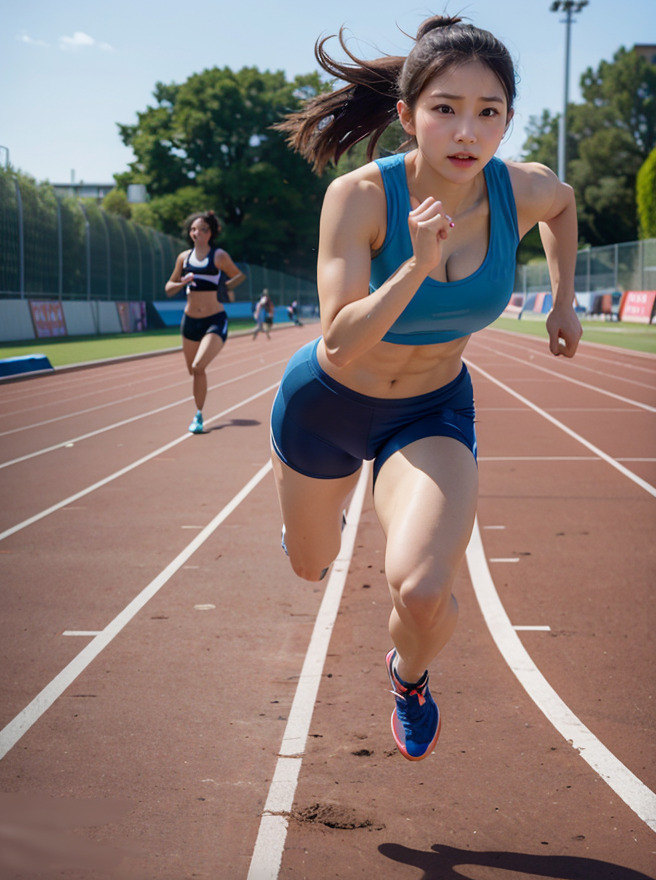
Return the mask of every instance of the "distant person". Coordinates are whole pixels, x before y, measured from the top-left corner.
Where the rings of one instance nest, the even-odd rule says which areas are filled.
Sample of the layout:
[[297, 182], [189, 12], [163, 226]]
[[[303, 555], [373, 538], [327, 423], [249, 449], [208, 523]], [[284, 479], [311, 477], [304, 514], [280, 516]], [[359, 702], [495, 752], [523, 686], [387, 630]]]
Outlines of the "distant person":
[[256, 323], [256, 327], [253, 333], [253, 340], [255, 340], [260, 332], [263, 330], [270, 341], [270, 330], [273, 324], [274, 318], [274, 305], [269, 295], [267, 287], [265, 288], [256, 306], [254, 313], [254, 319]]
[[[441, 717], [429, 688], [429, 667], [451, 638], [458, 617], [453, 588], [475, 521], [478, 482], [473, 388], [463, 355], [470, 336], [493, 322], [504, 310], [513, 291], [518, 243], [538, 223], [553, 287], [553, 308], [546, 321], [552, 355], [574, 356], [582, 331], [573, 307], [578, 217], [573, 190], [544, 165], [501, 160], [495, 156], [512, 119], [516, 79], [510, 53], [492, 34], [453, 17], [437, 15], [422, 23], [408, 58], [389, 56], [361, 62], [339, 37], [348, 64], [330, 58], [324, 38], [315, 45], [316, 58], [329, 77], [344, 80], [345, 86], [318, 95], [277, 127], [289, 133], [289, 141], [319, 172], [369, 135], [368, 163], [336, 177], [327, 188], [321, 213], [317, 271], [322, 336], [302, 347], [288, 363], [272, 407], [272, 460], [283, 520], [283, 542], [295, 574], [312, 582], [321, 579], [339, 551], [343, 508], [359, 477], [363, 460], [373, 460], [373, 504], [386, 538], [384, 560], [392, 607], [389, 620], [390, 648], [384, 662], [394, 698], [392, 733], [398, 749], [408, 760], [421, 761], [436, 747]], [[396, 119], [408, 138], [396, 153], [374, 160], [375, 139]], [[351, 674], [357, 675], [361, 662], [354, 660]]]
[[297, 326], [302, 326], [302, 322], [300, 320], [298, 312], [298, 303], [295, 299], [287, 308], [288, 315], [291, 321]]
[[187, 299], [181, 324], [183, 353], [189, 373], [193, 378], [193, 395], [197, 411], [189, 427], [190, 433], [199, 434], [204, 430], [202, 412], [207, 393], [207, 367], [222, 350], [228, 334], [228, 320], [223, 301], [234, 301], [233, 289], [245, 280], [245, 276], [226, 251], [216, 246], [215, 241], [221, 230], [221, 226], [213, 211], [192, 214], [184, 223], [192, 248], [178, 254], [173, 272], [165, 287], [166, 297], [173, 297], [185, 287]]

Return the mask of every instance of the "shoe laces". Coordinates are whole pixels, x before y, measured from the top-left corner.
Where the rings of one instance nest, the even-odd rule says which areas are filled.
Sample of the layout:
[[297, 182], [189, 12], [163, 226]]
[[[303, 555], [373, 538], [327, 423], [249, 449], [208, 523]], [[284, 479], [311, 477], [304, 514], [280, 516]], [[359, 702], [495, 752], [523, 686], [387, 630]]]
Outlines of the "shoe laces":
[[422, 707], [426, 702], [425, 694], [428, 683], [427, 679], [421, 684], [416, 685], [409, 689], [403, 686], [400, 682], [395, 672], [393, 670], [394, 688], [391, 692], [394, 696], [402, 700], [409, 709], [413, 705], [413, 701], [409, 701], [408, 698], [413, 697], [417, 697], [417, 706]]

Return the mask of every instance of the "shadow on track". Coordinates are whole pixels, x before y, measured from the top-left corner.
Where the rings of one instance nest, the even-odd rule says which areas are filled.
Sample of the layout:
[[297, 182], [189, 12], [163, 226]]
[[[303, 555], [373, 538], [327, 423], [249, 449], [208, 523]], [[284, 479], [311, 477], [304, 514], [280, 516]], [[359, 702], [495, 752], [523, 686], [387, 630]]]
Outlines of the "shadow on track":
[[231, 427], [253, 427], [258, 426], [262, 423], [258, 420], [244, 419], [232, 419], [221, 424], [205, 427], [203, 434], [208, 434]]
[[614, 864], [589, 858], [560, 855], [535, 855], [527, 853], [465, 850], [435, 843], [429, 852], [409, 848], [399, 844], [389, 843], [378, 846], [380, 853], [391, 860], [424, 870], [423, 880], [461, 880], [465, 875], [457, 870], [458, 866], [482, 866], [515, 873], [518, 880], [523, 876], [542, 877], [557, 880], [633, 880], [654, 880], [641, 872]]

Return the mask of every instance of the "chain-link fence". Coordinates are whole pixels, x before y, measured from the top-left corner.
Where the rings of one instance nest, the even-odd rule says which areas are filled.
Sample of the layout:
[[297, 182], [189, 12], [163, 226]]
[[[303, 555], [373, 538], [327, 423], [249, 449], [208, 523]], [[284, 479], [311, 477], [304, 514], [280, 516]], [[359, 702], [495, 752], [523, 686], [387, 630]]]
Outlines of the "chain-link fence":
[[309, 315], [312, 309], [316, 308], [318, 315], [318, 294], [315, 280], [250, 264], [237, 263], [246, 275], [246, 281], [235, 289], [235, 297], [237, 302], [249, 301], [254, 305], [260, 297], [263, 290], [267, 290], [275, 306], [287, 306], [295, 300], [306, 315]]
[[[586, 248], [579, 251], [577, 257], [575, 281], [575, 290], [580, 294], [611, 291], [634, 290], [639, 291], [656, 289], [656, 239], [648, 239], [640, 241], [623, 243], [601, 247]], [[518, 266], [515, 283], [515, 292], [527, 294], [550, 291], [550, 280], [545, 259], [528, 265]]]
[[[74, 300], [143, 301], [165, 300], [164, 286], [173, 269], [177, 254], [189, 246], [187, 242], [107, 212], [91, 200], [83, 201], [56, 193], [51, 186], [0, 171], [0, 298], [29, 298]], [[239, 263], [248, 280], [236, 289], [236, 301], [255, 302], [265, 287], [276, 305], [286, 305], [295, 299], [306, 308], [318, 303], [315, 279]]]
[[151, 300], [163, 297], [164, 285], [172, 270], [177, 253], [185, 247], [184, 242], [106, 212], [95, 203], [58, 195], [51, 186], [38, 185], [9, 174], [0, 174], [0, 297], [112, 300]]
[[[177, 254], [189, 245], [184, 241], [137, 224], [104, 210], [95, 203], [57, 194], [52, 187], [0, 170], [0, 298], [46, 298], [122, 301], [151, 301], [165, 299], [164, 286], [172, 271]], [[656, 290], [656, 238], [639, 241], [581, 250], [577, 256], [575, 290], [580, 294], [616, 290]], [[248, 280], [235, 290], [237, 301], [255, 303], [265, 287], [275, 304], [282, 307], [295, 299], [306, 310], [317, 305], [316, 281], [302, 276], [239, 263]], [[546, 260], [517, 267], [514, 292], [528, 294], [551, 290]]]

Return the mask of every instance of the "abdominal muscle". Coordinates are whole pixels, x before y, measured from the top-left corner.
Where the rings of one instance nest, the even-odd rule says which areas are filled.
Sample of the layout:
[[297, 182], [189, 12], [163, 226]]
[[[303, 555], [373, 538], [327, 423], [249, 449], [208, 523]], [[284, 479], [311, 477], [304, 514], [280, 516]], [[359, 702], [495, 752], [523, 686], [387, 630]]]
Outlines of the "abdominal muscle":
[[184, 312], [191, 317], [198, 318], [208, 317], [224, 310], [223, 304], [218, 301], [216, 291], [210, 290], [192, 291], [187, 294], [187, 300]]
[[436, 390], [457, 378], [462, 368], [462, 355], [468, 340], [468, 336], [449, 342], [431, 345], [409, 346], [381, 342], [355, 361], [343, 367], [337, 367], [330, 363], [326, 355], [323, 339], [318, 343], [317, 356], [321, 368], [337, 382], [357, 392], [368, 396], [392, 399], [418, 396]]

